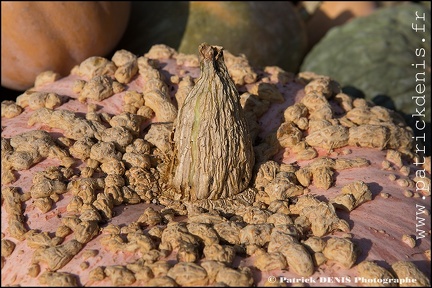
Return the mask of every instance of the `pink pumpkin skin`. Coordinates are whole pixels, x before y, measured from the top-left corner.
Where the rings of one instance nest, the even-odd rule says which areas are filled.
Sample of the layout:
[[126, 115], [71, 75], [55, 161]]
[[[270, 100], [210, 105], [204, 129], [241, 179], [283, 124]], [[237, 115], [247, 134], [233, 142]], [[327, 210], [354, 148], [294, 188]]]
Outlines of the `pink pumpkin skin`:
[[[383, 267], [388, 269], [396, 261], [404, 260], [413, 262], [424, 274], [429, 275], [431, 265], [423, 252], [430, 248], [430, 235], [416, 241], [416, 246], [412, 249], [401, 241], [402, 234], [417, 235], [416, 226], [416, 213], [419, 205], [430, 211], [430, 198], [408, 198], [403, 195], [404, 188], [389, 179], [388, 175], [392, 173], [399, 177], [405, 177], [398, 171], [387, 171], [382, 169], [381, 162], [386, 158], [386, 152], [371, 148], [345, 147], [351, 149], [351, 154], [337, 156], [344, 158], [364, 157], [370, 161], [371, 165], [365, 168], [356, 168], [337, 171], [335, 184], [328, 190], [319, 189], [311, 185], [309, 194], [317, 195], [321, 199], [331, 199], [338, 194], [343, 186], [357, 180], [363, 180], [372, 191], [373, 200], [364, 203], [349, 213], [337, 210], [338, 216], [349, 223], [353, 237], [352, 241], [362, 249], [356, 263], [366, 260], [373, 260]], [[71, 261], [58, 271], [71, 273], [79, 276], [78, 284], [85, 286], [112, 286], [108, 277], [101, 281], [93, 282], [89, 280], [89, 272], [97, 266], [124, 265], [138, 259], [139, 255], [125, 252], [111, 253], [100, 246], [100, 235], [88, 243]], [[5, 261], [1, 277], [3, 285], [14, 285], [31, 286], [40, 285], [38, 277], [33, 278], [27, 275], [34, 249], [29, 248], [25, 241], [19, 241], [11, 237], [8, 228], [7, 213], [1, 213], [1, 228], [4, 238], [13, 241], [16, 245], [14, 252]], [[71, 192], [62, 195], [62, 199], [54, 205], [54, 208], [45, 214], [41, 213], [30, 200], [22, 204], [29, 228], [43, 231], [54, 232], [61, 222], [61, 218], [67, 214], [66, 207], [71, 198]], [[266, 135], [271, 129], [280, 125], [281, 112], [304, 96], [303, 86], [294, 82], [276, 85], [285, 98], [285, 103], [273, 104], [267, 113], [261, 118], [262, 136]], [[72, 98], [57, 109], [65, 109], [77, 112], [87, 112], [87, 106], [77, 100], [78, 95], [71, 90], [76, 76], [68, 76], [54, 83], [43, 86], [36, 90], [54, 92]], [[27, 108], [19, 116], [10, 119], [2, 118], [2, 137], [8, 138], [26, 131], [37, 129], [46, 130], [59, 137], [63, 131], [38, 125], [30, 127], [26, 124], [32, 111]], [[330, 261], [317, 268], [311, 278], [318, 282], [310, 286], [358, 286], [354, 283], [329, 283], [316, 280], [320, 277], [358, 277], [356, 265], [348, 270]], [[115, 207], [116, 215], [110, 223], [117, 225], [135, 222], [149, 204], [141, 204], [134, 205], [122, 205]], [[25, 171], [20, 171], [18, 181], [9, 185], [2, 185], [2, 189], [7, 186], [20, 187], [22, 191], [29, 191], [33, 173], [54, 165], [60, 165], [60, 161], [47, 159]], [[270, 276], [283, 277], [290, 279], [302, 279], [296, 274], [289, 269], [263, 272], [253, 268], [255, 284], [262, 287]], [[110, 114], [119, 114], [122, 110], [124, 91], [98, 103], [102, 108], [97, 112], [106, 112]], [[180, 68], [195, 79], [199, 74], [199, 68], [189, 67], [178, 67], [174, 59], [159, 59], [163, 72], [175, 75]], [[98, 255], [86, 260], [90, 266], [83, 271], [79, 266], [83, 262], [82, 253], [88, 249], [95, 249], [99, 251]], [[127, 84], [127, 89], [141, 91], [142, 79], [138, 75], [131, 83]], [[294, 153], [284, 158], [282, 150], [274, 159], [284, 163], [296, 162]], [[253, 264], [253, 256], [246, 259], [237, 258], [236, 263]], [[429, 233], [430, 229], [430, 221], [426, 220], [425, 225], [419, 228]], [[420, 168], [411, 163], [411, 173], [409, 177], [413, 179], [414, 171]], [[327, 151], [318, 148], [319, 156], [327, 156]], [[311, 161], [296, 161], [300, 166], [304, 166]], [[381, 191], [391, 195], [386, 199], [380, 196]], [[73, 234], [66, 237], [64, 243], [73, 238]], [[175, 259], [175, 253], [171, 253], [168, 259]], [[41, 272], [48, 268], [41, 263]], [[343, 232], [336, 232], [332, 234], [339, 237]], [[132, 286], [143, 285], [138, 280]], [[343, 148], [334, 150], [339, 153]]]

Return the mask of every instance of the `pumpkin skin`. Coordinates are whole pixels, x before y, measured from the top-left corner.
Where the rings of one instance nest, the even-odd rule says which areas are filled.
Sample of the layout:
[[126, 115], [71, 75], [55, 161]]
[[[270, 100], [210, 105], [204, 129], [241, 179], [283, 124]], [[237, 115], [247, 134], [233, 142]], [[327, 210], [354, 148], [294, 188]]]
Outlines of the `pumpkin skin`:
[[[212, 43], [218, 43], [233, 54], [245, 54], [251, 64], [255, 66], [277, 65], [290, 72], [297, 72], [307, 48], [307, 41], [306, 28], [293, 4], [287, 1], [281, 2], [229, 1], [231, 2], [218, 1], [214, 2], [192, 1], [137, 2], [132, 3], [131, 21], [119, 46], [136, 54], [140, 55], [147, 52], [152, 45], [163, 43], [183, 53], [196, 54], [196, 47], [203, 42]], [[275, 19], [283, 19], [283, 21], [275, 21]]]
[[35, 78], [39, 73], [49, 70], [59, 73], [64, 76], [68, 74], [72, 67], [90, 56], [99, 55], [107, 55], [115, 46], [121, 38], [126, 28], [130, 12], [130, 2], [126, 1], [120, 2], [98, 1], [80, 2], [69, 1], [59, 2], [11, 2], [2, 1], [1, 6], [2, 41], [1, 54], [2, 63], [1, 68], [1, 85], [11, 89], [24, 90], [32, 86]]
[[[252, 66], [277, 65], [286, 70], [296, 72], [299, 64], [304, 54], [305, 45], [307, 41], [304, 28], [300, 19], [293, 6], [288, 2], [276, 2], [272, 3], [248, 1], [244, 2], [209, 2], [191, 1], [190, 6], [190, 14], [184, 36], [178, 50], [184, 53], [194, 53], [198, 45], [204, 41], [210, 43], [219, 43], [232, 53], [237, 54], [242, 53], [246, 55]], [[273, 21], [276, 19], [283, 19], [283, 21]]]
[[[407, 260], [415, 263], [424, 274], [429, 275], [430, 264], [423, 252], [430, 247], [430, 236], [419, 240], [415, 248], [411, 248], [401, 242], [401, 235], [406, 234], [415, 234], [416, 208], [417, 203], [430, 212], [429, 196], [425, 198], [407, 198], [401, 193], [405, 188], [390, 180], [388, 175], [393, 174], [403, 178], [402, 173], [397, 170], [383, 170], [381, 164], [386, 157], [386, 150], [356, 147], [348, 147], [353, 153], [346, 155], [340, 154], [336, 157], [348, 159], [359, 157], [368, 159], [371, 163], [369, 167], [346, 169], [338, 172], [335, 185], [327, 190], [320, 189], [311, 184], [309, 193], [324, 198], [331, 199], [338, 194], [343, 186], [356, 180], [361, 180], [368, 184], [373, 195], [373, 200], [364, 203], [349, 213], [338, 211], [338, 216], [349, 222], [353, 241], [360, 246], [361, 250], [357, 263], [364, 260], [375, 260], [385, 268], [399, 260]], [[90, 242], [65, 266], [57, 271], [79, 275], [79, 284], [85, 286], [113, 286], [109, 276], [100, 281], [91, 280], [90, 271], [99, 266], [126, 265], [141, 257], [140, 253], [124, 252], [113, 253], [101, 246], [100, 240], [103, 235], [99, 235]], [[6, 258], [2, 272], [2, 282], [6, 285], [20, 284], [24, 286], [33, 286], [40, 285], [40, 276], [30, 277], [27, 270], [31, 262], [31, 258], [22, 255], [33, 255], [34, 250], [30, 248], [25, 241], [18, 241], [9, 235], [7, 213], [1, 213], [2, 231], [5, 235], [5, 239], [9, 239], [16, 243], [15, 251]], [[262, 138], [266, 136], [271, 130], [281, 124], [281, 115], [285, 108], [301, 100], [305, 95], [304, 86], [298, 82], [290, 81], [283, 84], [276, 80], [271, 80], [283, 94], [285, 101], [271, 106], [269, 111], [260, 118], [262, 130]], [[46, 213], [41, 213], [29, 199], [23, 206], [30, 228], [53, 232], [62, 222], [61, 218], [71, 214], [65, 209], [72, 197], [70, 191], [63, 194], [61, 199], [52, 210]], [[40, 91], [52, 92], [69, 96], [70, 100], [56, 109], [84, 113], [88, 111], [87, 104], [77, 101], [77, 95], [73, 90], [74, 83], [80, 77], [72, 75], [36, 89]], [[17, 117], [8, 119], [2, 118], [2, 137], [8, 138], [25, 131], [37, 129], [46, 129], [54, 135], [60, 136], [64, 131], [38, 124], [33, 127], [27, 125], [29, 117], [35, 112], [27, 107], [24, 112]], [[111, 220], [113, 224], [121, 226], [135, 222], [147, 207], [151, 206], [157, 209], [156, 205], [142, 203], [133, 205], [123, 205], [115, 207], [116, 216]], [[176, 75], [182, 71], [193, 78], [199, 77], [199, 67], [177, 65], [175, 58], [156, 58], [160, 65], [159, 70], [166, 75]], [[29, 191], [34, 173], [59, 164], [57, 159], [46, 159], [28, 170], [18, 172], [22, 176], [10, 186], [21, 187], [22, 191]], [[319, 277], [353, 277], [358, 276], [356, 265], [350, 269], [343, 269], [333, 263], [317, 268], [311, 277], [315, 279]], [[112, 115], [120, 114], [123, 103], [124, 91], [99, 102], [92, 102], [100, 107], [99, 113], [105, 112]], [[269, 276], [282, 276], [288, 279], [302, 279], [289, 269], [263, 272], [254, 269], [255, 286], [264, 286]], [[285, 154], [274, 159], [285, 164], [296, 163], [300, 166], [308, 165], [308, 161], [302, 160], [297, 161], [295, 154]], [[127, 89], [140, 91], [143, 86], [143, 77], [139, 76], [128, 84]], [[99, 250], [98, 256], [84, 260], [84, 252], [89, 249]], [[328, 156], [328, 149], [319, 149], [319, 157]], [[253, 256], [244, 262], [245, 267], [253, 264]], [[347, 283], [331, 283], [331, 286], [345, 287]], [[86, 260], [90, 266], [83, 270], [80, 265]], [[430, 228], [430, 221], [421, 228], [427, 232]], [[136, 281], [130, 286], [142, 286], [144, 282]], [[390, 197], [386, 198], [379, 196], [381, 192], [389, 193]], [[73, 239], [74, 235], [68, 235], [65, 239], [65, 243]], [[175, 262], [175, 252], [167, 259]], [[334, 235], [342, 237], [342, 232], [336, 231]], [[40, 271], [46, 270], [47, 266], [43, 264]], [[320, 287], [323, 282], [310, 285]], [[273, 79], [275, 75], [269, 72], [268, 76]], [[335, 148], [336, 153], [342, 151]], [[413, 177], [413, 169], [409, 177]], [[411, 164], [412, 169], [417, 168]]]

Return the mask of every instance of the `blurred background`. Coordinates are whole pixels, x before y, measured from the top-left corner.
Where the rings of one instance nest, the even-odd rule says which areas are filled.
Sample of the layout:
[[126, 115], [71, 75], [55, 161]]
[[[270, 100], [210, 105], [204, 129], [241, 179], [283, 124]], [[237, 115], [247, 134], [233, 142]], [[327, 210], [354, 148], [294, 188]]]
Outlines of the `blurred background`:
[[[183, 53], [197, 53], [197, 46], [203, 42], [222, 46], [233, 54], [245, 54], [253, 67], [278, 66], [292, 73], [309, 71], [330, 76], [341, 84], [344, 92], [352, 96], [365, 98], [375, 103], [400, 112], [416, 133], [414, 112], [418, 105], [411, 97], [416, 95], [416, 86], [421, 80], [425, 87], [427, 128], [430, 132], [430, 11], [430, 1], [362, 1], [358, 2], [340, 1], [280, 1], [204, 2], [196, 1], [92, 2], [17, 2], [1, 1], [2, 23], [1, 99], [13, 100], [24, 91], [32, 87], [36, 75], [50, 69], [66, 77], [72, 67], [87, 58], [96, 55], [111, 58], [115, 50], [126, 49], [140, 56], [147, 52], [153, 44], [165, 44]], [[431, 133], [427, 133], [428, 155], [430, 155]], [[424, 30], [412, 30], [415, 24]], [[424, 19], [416, 19], [416, 15], [425, 15]]]

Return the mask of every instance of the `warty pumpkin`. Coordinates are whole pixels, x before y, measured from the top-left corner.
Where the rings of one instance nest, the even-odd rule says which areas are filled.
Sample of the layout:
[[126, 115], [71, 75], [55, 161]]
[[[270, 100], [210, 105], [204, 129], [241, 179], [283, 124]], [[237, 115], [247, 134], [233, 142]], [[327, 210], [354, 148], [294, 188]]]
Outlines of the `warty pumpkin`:
[[[224, 53], [227, 68], [237, 86], [253, 144], [255, 163], [249, 188], [235, 195], [212, 201], [208, 199], [180, 202], [164, 183], [163, 172], [169, 167], [172, 142], [177, 143], [176, 133], [172, 133], [173, 122], [177, 120], [175, 104], [194, 113], [193, 126], [207, 125], [210, 132], [207, 139], [206, 148], [219, 140], [215, 130], [230, 132], [230, 123], [217, 123], [218, 119], [240, 118], [234, 113], [227, 115], [232, 101], [222, 101], [231, 87], [213, 79], [214, 74], [200, 76], [208, 67], [201, 71], [197, 55], [185, 55], [163, 45], [157, 45], [138, 59], [122, 50], [111, 59], [85, 60], [65, 78], [39, 86], [20, 96], [16, 103], [4, 102], [2, 106], [2, 284], [32, 286], [43, 284], [49, 286], [196, 286], [225, 284], [232, 287], [273, 285], [309, 281], [311, 286], [338, 286], [374, 284], [378, 281], [403, 281], [407, 284], [430, 287], [430, 190], [425, 188], [430, 186], [430, 160], [413, 154], [412, 131], [390, 110], [341, 93], [338, 84], [327, 77], [304, 72], [296, 77], [273, 65], [262, 70], [252, 68], [243, 58]], [[208, 83], [213, 83], [217, 95], [209, 107], [223, 102], [222, 111], [188, 103], [198, 90], [209, 90]], [[125, 71], [133, 71], [122, 90], [117, 81]], [[249, 83], [239, 83], [247, 74], [256, 74]], [[228, 161], [224, 163], [229, 170], [239, 165]], [[191, 149], [186, 145], [176, 145], [182, 152]], [[215, 159], [201, 165], [214, 165]], [[108, 66], [113, 73], [105, 75]], [[214, 68], [221, 71], [216, 60]]]
[[2, 1], [1, 6], [1, 57], [2, 61], [1, 68], [1, 85], [10, 89], [23, 90], [30, 88], [38, 74], [44, 71], [51, 70], [66, 76], [72, 67], [90, 56], [99, 55], [107, 55], [115, 46], [122, 36], [127, 26], [130, 12], [130, 1], [124, 1], [86, 1], [80, 2], [74, 1], [38, 2]]

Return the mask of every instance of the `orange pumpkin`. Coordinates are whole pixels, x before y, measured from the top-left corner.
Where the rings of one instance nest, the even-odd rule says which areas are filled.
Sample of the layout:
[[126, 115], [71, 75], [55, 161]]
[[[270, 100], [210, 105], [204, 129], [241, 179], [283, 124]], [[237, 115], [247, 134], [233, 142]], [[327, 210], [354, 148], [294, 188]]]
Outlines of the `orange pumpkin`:
[[1, 68], [1, 85], [11, 89], [24, 90], [32, 86], [36, 76], [41, 72], [48, 70], [52, 70], [66, 76], [72, 67], [90, 56], [99, 55], [107, 55], [115, 46], [122, 36], [127, 26], [130, 12], [130, 2], [91, 1], [87, 2], [7, 2], [1, 1], [1, 57], [2, 61]]
[[309, 48], [313, 47], [327, 32], [329, 29], [343, 24], [354, 18], [368, 15], [376, 9], [376, 4], [372, 1], [323, 1], [306, 22], [309, 44]]

